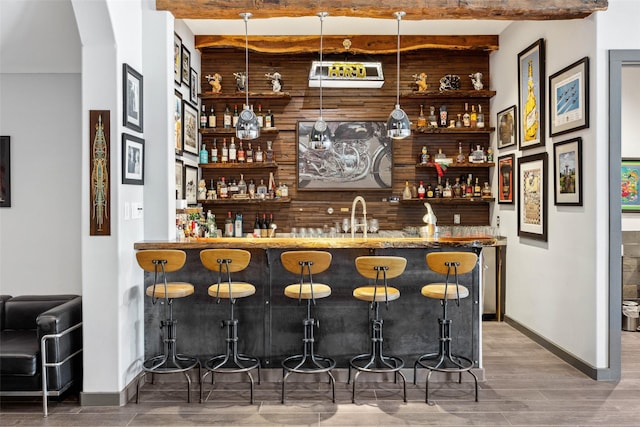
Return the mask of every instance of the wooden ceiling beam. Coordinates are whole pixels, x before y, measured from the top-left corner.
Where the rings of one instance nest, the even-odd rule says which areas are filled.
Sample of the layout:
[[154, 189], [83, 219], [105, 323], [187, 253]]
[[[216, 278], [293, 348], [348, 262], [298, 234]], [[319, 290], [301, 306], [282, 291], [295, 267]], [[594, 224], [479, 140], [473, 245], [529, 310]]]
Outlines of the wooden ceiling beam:
[[[402, 35], [401, 40], [401, 51], [410, 51], [424, 49], [437, 49], [479, 51], [493, 51], [498, 49], [498, 36], [494, 35], [438, 36], [416, 36]], [[364, 35], [328, 36], [324, 35], [323, 40], [323, 53], [384, 54], [396, 53], [397, 45], [397, 36], [376, 36]], [[256, 52], [282, 54], [315, 53], [319, 51], [319, 36], [248, 36], [248, 49]], [[245, 49], [245, 36], [226, 36], [196, 35], [195, 40], [195, 47], [199, 49], [216, 48], [230, 48]], [[348, 50], [344, 44], [349, 44]]]
[[560, 20], [585, 18], [595, 12], [606, 10], [608, 6], [608, 0], [423, 0], [399, 0], [391, 2], [364, 0], [333, 0], [329, 1], [315, 0], [156, 0], [156, 9], [169, 11], [178, 19], [238, 19], [239, 12], [252, 12], [254, 18], [291, 17], [313, 16], [317, 11], [327, 11], [332, 16], [342, 16], [372, 18], [391, 18], [394, 11], [403, 10], [407, 13], [404, 19], [413, 20], [471, 19], [528, 20]]

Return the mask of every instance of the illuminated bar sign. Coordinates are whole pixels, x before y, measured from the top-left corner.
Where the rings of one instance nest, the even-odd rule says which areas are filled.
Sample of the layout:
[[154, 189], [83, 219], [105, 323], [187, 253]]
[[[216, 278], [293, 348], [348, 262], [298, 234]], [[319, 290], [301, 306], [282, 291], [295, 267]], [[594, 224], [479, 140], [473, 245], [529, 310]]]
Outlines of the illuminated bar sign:
[[381, 62], [359, 62], [343, 61], [337, 62], [321, 61], [313, 61], [310, 71], [309, 78], [309, 87], [319, 87], [320, 83], [320, 76], [322, 76], [322, 87], [347, 88], [380, 88], [384, 84], [384, 80]]

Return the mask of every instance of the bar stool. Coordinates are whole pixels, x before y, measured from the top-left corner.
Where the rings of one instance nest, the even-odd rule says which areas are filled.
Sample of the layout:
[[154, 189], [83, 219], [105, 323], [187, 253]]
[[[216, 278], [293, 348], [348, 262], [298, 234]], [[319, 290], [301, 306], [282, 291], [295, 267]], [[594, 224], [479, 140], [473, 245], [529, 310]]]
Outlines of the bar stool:
[[358, 287], [353, 291], [354, 298], [371, 303], [370, 307], [374, 314], [370, 321], [370, 337], [371, 343], [370, 352], [353, 357], [350, 361], [348, 376], [350, 383], [352, 367], [356, 372], [353, 379], [352, 402], [355, 403], [356, 387], [357, 378], [361, 372], [374, 373], [394, 373], [394, 383], [399, 375], [403, 382], [404, 403], [407, 401], [406, 392], [406, 379], [401, 370], [404, 366], [404, 362], [400, 357], [383, 355], [383, 320], [379, 313], [379, 303], [384, 302], [388, 310], [388, 302], [400, 298], [400, 291], [396, 288], [388, 285], [388, 279], [396, 278], [404, 272], [407, 262], [405, 258], [393, 256], [362, 256], [355, 259], [355, 266], [360, 275], [368, 279], [374, 279], [374, 285]]
[[336, 363], [333, 359], [315, 354], [314, 327], [319, 327], [319, 321], [311, 317], [311, 305], [316, 303], [316, 299], [325, 298], [331, 295], [331, 287], [321, 283], [314, 283], [312, 274], [317, 274], [327, 270], [331, 263], [332, 259], [331, 253], [323, 251], [288, 251], [281, 254], [281, 261], [284, 268], [291, 273], [296, 273], [300, 275], [299, 283], [291, 284], [285, 287], [284, 295], [299, 302], [306, 299], [307, 311], [306, 317], [303, 321], [304, 328], [303, 353], [291, 356], [283, 360], [282, 403], [285, 403], [285, 394], [286, 380], [292, 373], [307, 374], [328, 373], [332, 389], [332, 400], [335, 404], [335, 379], [331, 372]]
[[[478, 402], [478, 378], [471, 369], [474, 362], [469, 358], [451, 353], [451, 328], [452, 320], [448, 318], [448, 301], [453, 299], [458, 307], [461, 299], [469, 296], [469, 290], [464, 286], [459, 284], [459, 275], [471, 272], [475, 266], [478, 258], [474, 252], [436, 252], [427, 254], [426, 263], [432, 271], [446, 276], [445, 282], [428, 284], [422, 287], [421, 294], [428, 298], [439, 299], [442, 307], [442, 317], [438, 319], [439, 327], [439, 347], [438, 352], [425, 354], [419, 357], [414, 365], [414, 384], [416, 381], [417, 367], [423, 367], [429, 370], [426, 380], [426, 393], [425, 401], [429, 404], [429, 382], [432, 372], [459, 373], [458, 383], [461, 383], [462, 373], [467, 371], [472, 375], [475, 385], [475, 401]], [[450, 284], [450, 279], [453, 274], [454, 282]]]
[[151, 297], [154, 305], [159, 301], [164, 305], [164, 320], [160, 321], [161, 338], [163, 342], [163, 353], [145, 360], [142, 365], [143, 373], [136, 385], [136, 403], [138, 403], [140, 382], [145, 378], [147, 373], [158, 374], [165, 374], [182, 372], [186, 376], [188, 387], [188, 402], [191, 402], [191, 380], [187, 372], [197, 366], [199, 371], [198, 377], [200, 378], [200, 361], [195, 357], [177, 353], [177, 335], [176, 326], [177, 322], [173, 317], [173, 305], [174, 299], [190, 296], [194, 293], [194, 287], [191, 283], [167, 281], [167, 273], [179, 270], [184, 266], [186, 259], [186, 252], [179, 250], [144, 250], [136, 253], [136, 258], [140, 267], [147, 272], [154, 272], [153, 285], [146, 287], [146, 295]]
[[[208, 294], [216, 299], [216, 303], [220, 303], [220, 299], [227, 299], [229, 303], [229, 319], [223, 321], [221, 326], [227, 328], [226, 349], [225, 353], [212, 357], [205, 362], [204, 366], [207, 371], [202, 378], [202, 385], [208, 373], [212, 373], [212, 382], [214, 373], [246, 373], [250, 382], [250, 403], [254, 404], [254, 381], [250, 371], [258, 368], [258, 383], [260, 383], [260, 360], [256, 357], [238, 353], [238, 319], [234, 317], [234, 307], [238, 298], [244, 298], [255, 294], [255, 286], [249, 283], [237, 281], [232, 281], [231, 273], [240, 272], [248, 266], [251, 258], [251, 253], [245, 250], [237, 249], [208, 249], [200, 251], [200, 258], [202, 263], [208, 270], [217, 271], [217, 284], [211, 285], [208, 289]], [[202, 391], [203, 387], [201, 384], [201, 403], [203, 399]]]

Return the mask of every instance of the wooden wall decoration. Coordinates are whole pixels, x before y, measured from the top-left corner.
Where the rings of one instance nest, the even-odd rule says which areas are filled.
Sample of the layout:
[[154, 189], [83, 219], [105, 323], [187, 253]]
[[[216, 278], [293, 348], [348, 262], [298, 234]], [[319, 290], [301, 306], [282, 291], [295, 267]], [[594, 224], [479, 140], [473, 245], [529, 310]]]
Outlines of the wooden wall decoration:
[[110, 215], [111, 211], [110, 188], [110, 110], [90, 110], [90, 156], [90, 195], [89, 199], [90, 205], [89, 215], [90, 223], [90, 235], [95, 236], [106, 236], [110, 235]]
[[0, 136], [0, 207], [11, 207], [11, 177], [10, 162], [11, 158], [10, 153], [10, 136]]

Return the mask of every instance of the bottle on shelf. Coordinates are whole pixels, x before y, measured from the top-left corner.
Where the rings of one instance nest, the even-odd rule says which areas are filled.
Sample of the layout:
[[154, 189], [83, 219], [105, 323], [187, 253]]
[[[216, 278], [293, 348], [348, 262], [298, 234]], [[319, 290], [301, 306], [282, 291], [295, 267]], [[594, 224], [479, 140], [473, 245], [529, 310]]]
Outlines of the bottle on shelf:
[[199, 160], [200, 164], [207, 164], [208, 162], [208, 154], [209, 154], [206, 148], [206, 144], [204, 143], [202, 143], [202, 145], [201, 149], [199, 153]]
[[472, 174], [468, 174], [467, 179], [465, 195], [465, 197], [473, 197], [474, 188], [472, 182]]
[[479, 180], [477, 176], [475, 179], [475, 183], [473, 191], [473, 196], [476, 197], [481, 197], [482, 193], [482, 189], [479, 183]]
[[444, 127], [445, 129], [448, 125], [448, 114], [446, 105], [441, 105], [439, 111], [439, 127]]
[[438, 119], [435, 113], [435, 108], [434, 106], [430, 106], [430, 112], [428, 118], [428, 126], [431, 128], [437, 128], [438, 126]]
[[420, 199], [424, 199], [425, 198], [426, 190], [423, 184], [423, 181], [419, 181], [419, 186], [417, 191], [419, 200]]
[[462, 151], [462, 142], [460, 141], [458, 141], [458, 153], [456, 159], [456, 163], [466, 163], [466, 158]]
[[419, 160], [421, 164], [427, 164], [429, 160], [429, 156], [426, 144], [425, 146], [422, 147], [421, 152], [419, 158], [421, 160]]
[[266, 162], [271, 163], [275, 161], [274, 156], [274, 152], [272, 146], [272, 141], [268, 140], [267, 143], [267, 147], [265, 155], [266, 159]]
[[258, 104], [258, 112], [256, 116], [257, 118], [259, 127], [262, 128], [264, 127], [264, 113], [262, 112], [262, 108], [261, 104]]
[[229, 150], [227, 146], [226, 139], [225, 137], [223, 140], [223, 145], [221, 151], [221, 162], [223, 163], [227, 163], [229, 160]]
[[231, 141], [228, 150], [228, 161], [231, 163], [236, 163], [237, 161], [237, 149], [235, 143], [235, 137], [231, 137]]
[[210, 209], [209, 211], [208, 209], [206, 223], [207, 221], [207, 228], [209, 232], [209, 237], [217, 237], [217, 227], [216, 223], [215, 214], [212, 213]]
[[484, 128], [485, 126], [484, 115], [482, 112], [481, 105], [478, 105], [478, 110], [476, 127], [479, 128]]
[[223, 125], [224, 129], [231, 128], [232, 124], [232, 119], [228, 104], [227, 106], [226, 104], [225, 109], [223, 116]]
[[485, 182], [483, 187], [481, 191], [481, 197], [484, 198], [492, 198], [492, 192], [488, 182]]
[[453, 197], [456, 198], [462, 197], [462, 189], [460, 183], [460, 179], [461, 178], [457, 177], [455, 179], [455, 184], [454, 184], [452, 189], [453, 191]]
[[442, 184], [442, 180], [440, 175], [438, 175], [438, 181], [436, 187], [434, 191], [434, 197], [439, 198], [443, 197], [443, 192], [444, 188]]
[[254, 154], [255, 159], [255, 163], [260, 163], [264, 162], [264, 154], [261, 148], [261, 144], [259, 143], [258, 142], [258, 146]]
[[228, 184], [227, 182], [228, 192], [228, 197], [232, 199], [234, 195], [239, 193], [239, 190], [238, 185], [235, 178], [232, 178]]
[[471, 126], [470, 121], [470, 115], [468, 109], [468, 103], [465, 103], [464, 108], [463, 121], [463, 127], [469, 127]]
[[239, 119], [238, 109], [238, 105], [236, 104], [235, 103], [232, 119], [232, 127], [235, 128]]
[[238, 183], [238, 194], [245, 195], [247, 194], [247, 185], [243, 174], [241, 174], [240, 179]]
[[470, 120], [470, 126], [473, 127], [477, 127], [477, 115], [474, 104], [473, 103], [471, 107]]
[[258, 213], [256, 213], [256, 217], [254, 223], [253, 232], [253, 236], [256, 237], [260, 237], [261, 235], [261, 223], [260, 218]]
[[231, 211], [228, 211], [224, 226], [225, 226], [224, 231], [224, 237], [233, 237], [234, 235], [234, 224]]
[[276, 188], [275, 180], [273, 171], [272, 173], [271, 171], [269, 175], [268, 190], [268, 198], [271, 199], [275, 198]]
[[247, 148], [245, 154], [247, 164], [248, 163], [253, 163], [254, 161], [254, 153], [251, 144], [251, 142], [248, 142]]
[[434, 196], [434, 192], [432, 187], [431, 184], [428, 184], [426, 190], [426, 198], [433, 198]]
[[200, 128], [205, 128], [207, 127], [208, 119], [206, 112], [206, 108], [204, 104], [201, 106], [200, 121]]
[[237, 212], [235, 216], [234, 227], [234, 236], [237, 237], [243, 237], [243, 218], [242, 213]]
[[225, 180], [225, 177], [221, 177], [220, 186], [218, 193], [220, 198], [223, 199], [227, 199], [229, 196], [228, 191], [228, 187]]
[[213, 163], [217, 163], [219, 159], [218, 158], [218, 154], [217, 141], [214, 137], [213, 144], [213, 146], [211, 150], [211, 162]]
[[267, 113], [264, 118], [264, 127], [267, 128], [271, 128], [274, 126], [273, 119], [273, 113], [272, 115], [270, 108], [269, 110], [268, 108]]
[[453, 190], [448, 178], [447, 177], [445, 185], [443, 189], [442, 196], [444, 198], [449, 198], [453, 197]]
[[438, 149], [438, 153], [436, 153], [434, 157], [436, 162], [440, 161], [442, 162], [446, 160], [447, 159], [446, 155], [442, 152], [442, 148], [440, 148]]
[[248, 192], [250, 199], [255, 199], [256, 189], [255, 183], [253, 179], [250, 179], [250, 181], [248, 185]]
[[417, 127], [420, 128], [426, 128], [427, 122], [423, 109], [423, 105], [420, 105], [420, 111], [417, 122]]
[[243, 147], [243, 143], [241, 140], [239, 143], [239, 147], [237, 153], [237, 161], [240, 163], [245, 163], [246, 161], [246, 153]]
[[271, 224], [274, 224], [273, 217], [273, 213], [269, 213], [269, 220], [267, 229], [268, 235], [267, 237], [273, 237], [271, 234], [271, 230], [270, 228]]
[[287, 183], [282, 183], [281, 186], [281, 195], [284, 199], [285, 198], [289, 196], [289, 190], [287, 185], [285, 184]]
[[487, 150], [486, 161], [489, 162], [493, 162], [493, 151], [491, 147], [490, 146]]
[[209, 128], [216, 128], [217, 126], [217, 118], [215, 112], [214, 106], [212, 104], [210, 111], [207, 122]]
[[405, 186], [402, 195], [403, 200], [407, 200], [411, 199], [412, 195], [411, 193], [411, 189], [407, 180], [405, 183]]
[[455, 123], [455, 127], [458, 128], [462, 128], [463, 125], [462, 122], [461, 114], [458, 113], [457, 115], [457, 119]]
[[481, 147], [480, 145], [477, 145], [475, 150], [473, 151], [472, 156], [472, 162], [477, 163], [481, 163], [485, 161], [485, 155], [484, 151]]
[[260, 236], [263, 237], [268, 237], [268, 225], [269, 227], [268, 221], [266, 215], [266, 213], [263, 213], [262, 216], [262, 221], [260, 225], [261, 227]]
[[267, 187], [264, 182], [264, 179], [261, 179], [259, 184], [256, 189], [256, 192], [257, 198], [262, 199], [266, 199], [268, 191]]

